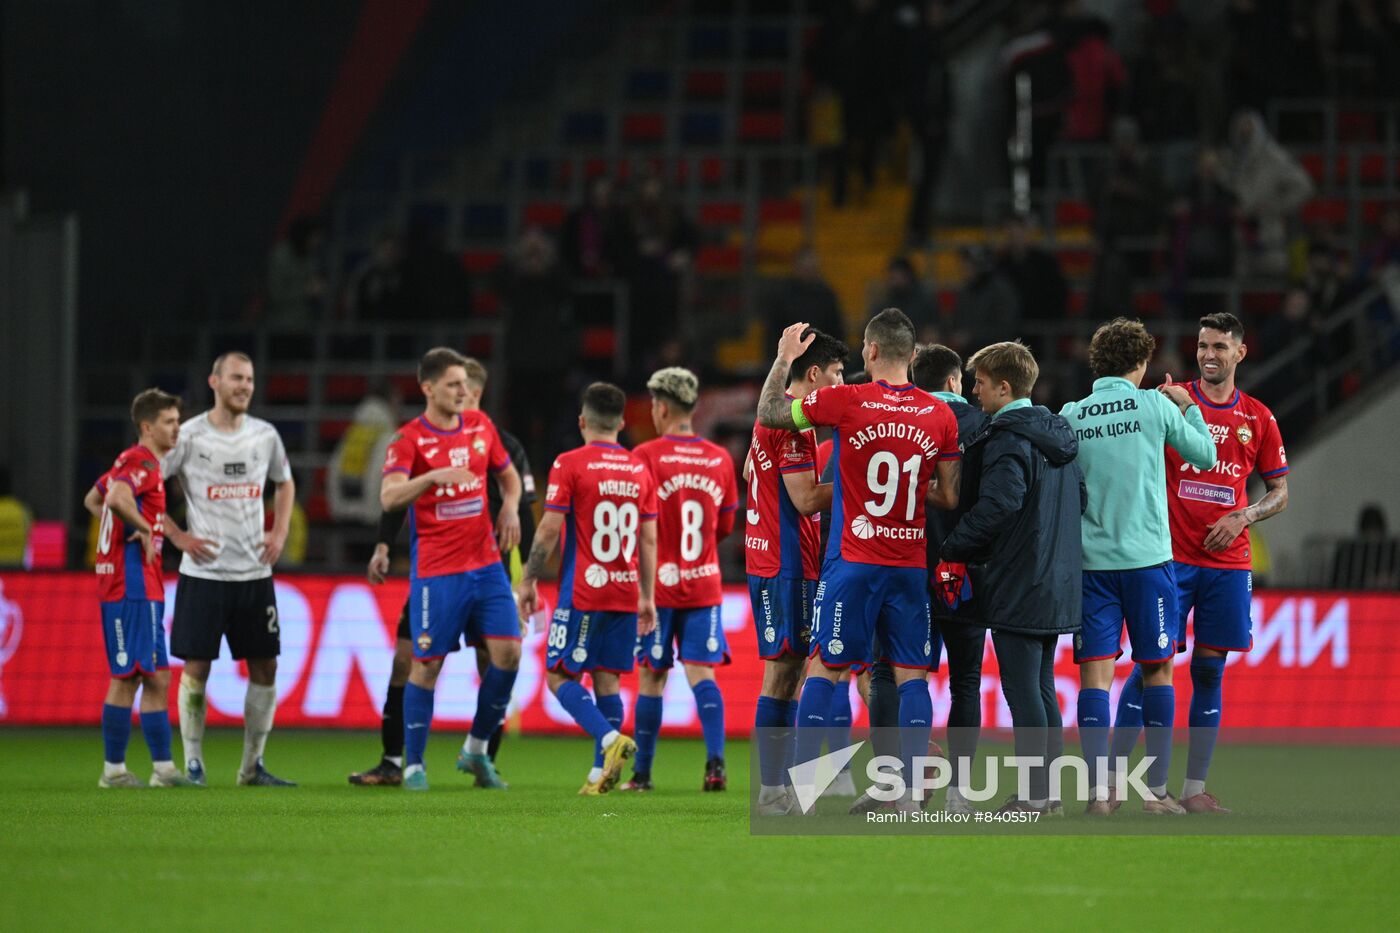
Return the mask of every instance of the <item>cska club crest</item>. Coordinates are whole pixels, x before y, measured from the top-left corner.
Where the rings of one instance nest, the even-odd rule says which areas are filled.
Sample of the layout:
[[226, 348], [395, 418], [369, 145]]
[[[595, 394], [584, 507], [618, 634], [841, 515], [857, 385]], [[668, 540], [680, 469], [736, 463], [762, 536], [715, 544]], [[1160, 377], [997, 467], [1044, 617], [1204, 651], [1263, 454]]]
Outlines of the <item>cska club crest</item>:
[[1252, 432], [1248, 425], [1243, 423], [1237, 426], [1236, 431], [1237, 438], [1242, 445], [1249, 444], [1253, 436]]

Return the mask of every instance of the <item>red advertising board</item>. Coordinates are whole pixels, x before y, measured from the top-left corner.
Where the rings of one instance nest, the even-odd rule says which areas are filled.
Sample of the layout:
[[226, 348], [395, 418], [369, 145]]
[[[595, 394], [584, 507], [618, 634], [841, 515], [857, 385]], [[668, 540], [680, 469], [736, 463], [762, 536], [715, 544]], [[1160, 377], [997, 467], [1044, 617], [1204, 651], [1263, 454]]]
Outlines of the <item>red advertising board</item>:
[[[1345, 727], [1400, 728], [1400, 652], [1391, 651], [1391, 636], [1400, 617], [1400, 595], [1256, 590], [1253, 604], [1255, 649], [1249, 655], [1231, 655], [1225, 683], [1226, 722], [1233, 727]], [[283, 643], [278, 676], [278, 726], [369, 727], [377, 725], [393, 649], [394, 631], [408, 584], [401, 579], [373, 589], [358, 577], [280, 576], [276, 583]], [[93, 577], [82, 573], [0, 573], [0, 725], [97, 724], [108, 677]], [[718, 671], [731, 736], [748, 733], [761, 680], [746, 588], [731, 585], [725, 589], [723, 619], [735, 663]], [[511, 717], [526, 732], [570, 732], [576, 727], [544, 686], [544, 633], [528, 635]], [[477, 676], [469, 653], [451, 656], [439, 685], [435, 709], [438, 722], [466, 726], [475, 708]], [[207, 689], [211, 723], [240, 722], [245, 680], [238, 666], [226, 658], [216, 663]], [[664, 726], [670, 734], [700, 734], [699, 723], [683, 676], [671, 677], [665, 700]], [[985, 726], [1010, 725], [989, 643], [981, 683]], [[1063, 638], [1056, 666], [1056, 679], [1066, 723], [1074, 723], [1078, 683], [1068, 638]], [[946, 671], [932, 679], [936, 723], [946, 718], [948, 699]], [[630, 712], [636, 681], [624, 677], [624, 701]], [[1189, 689], [1180, 689], [1178, 722], [1185, 722]], [[857, 725], [865, 721], [864, 705], [852, 697]], [[1120, 661], [1115, 692], [1130, 669]], [[1176, 681], [1185, 688], [1188, 676], [1182, 669]]]

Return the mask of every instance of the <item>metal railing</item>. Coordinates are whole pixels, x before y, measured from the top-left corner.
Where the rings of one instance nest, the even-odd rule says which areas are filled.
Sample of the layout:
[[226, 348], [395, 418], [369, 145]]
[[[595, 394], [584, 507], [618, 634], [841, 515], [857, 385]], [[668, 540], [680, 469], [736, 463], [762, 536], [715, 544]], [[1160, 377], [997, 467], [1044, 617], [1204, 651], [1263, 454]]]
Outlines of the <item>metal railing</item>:
[[1305, 539], [1303, 547], [1305, 575], [1304, 587], [1362, 591], [1400, 589], [1400, 539], [1348, 537], [1329, 535], [1312, 535]]

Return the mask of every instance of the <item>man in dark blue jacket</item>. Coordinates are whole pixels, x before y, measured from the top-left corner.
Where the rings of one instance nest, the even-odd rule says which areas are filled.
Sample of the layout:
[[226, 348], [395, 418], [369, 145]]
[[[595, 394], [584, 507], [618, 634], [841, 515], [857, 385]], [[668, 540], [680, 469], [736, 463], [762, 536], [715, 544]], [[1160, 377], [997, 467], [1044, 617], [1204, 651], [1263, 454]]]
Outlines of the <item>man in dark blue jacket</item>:
[[[954, 813], [970, 813], [973, 809], [958, 789], [968, 780], [960, 771], [959, 761], [975, 757], [981, 722], [981, 670], [987, 632], [980, 620], [970, 583], [963, 586], [964, 580], [940, 580], [937, 571], [941, 561], [940, 545], [976, 501], [980, 470], [979, 449], [965, 453], [958, 507], [952, 511], [926, 510], [931, 615], [935, 631], [940, 634], [948, 659], [950, 706], [947, 725], [948, 753], [953, 769], [953, 781], [949, 787], [947, 810]], [[922, 346], [911, 363], [911, 377], [915, 384], [948, 404], [957, 418], [959, 438], [970, 439], [984, 429], [990, 418], [963, 398], [963, 361], [955, 351], [941, 344]]]
[[[1054, 685], [1053, 668], [1058, 636], [1079, 630], [1082, 608], [1081, 516], [1086, 500], [1083, 476], [1075, 460], [1078, 448], [1073, 430], [1065, 419], [1028, 399], [1039, 369], [1029, 349], [1017, 341], [985, 346], [972, 357], [967, 367], [975, 373], [975, 392], [989, 420], [980, 431], [963, 441], [964, 452], [981, 460], [975, 502], [942, 544], [941, 559], [968, 565], [981, 621], [991, 630], [1004, 692], [1014, 722], [1016, 755], [1040, 758], [1046, 764], [1063, 753], [1062, 720]], [[1003, 810], [1049, 812], [1057, 808], [1050, 801], [1047, 767], [1032, 768], [1028, 797], [1009, 799]]]

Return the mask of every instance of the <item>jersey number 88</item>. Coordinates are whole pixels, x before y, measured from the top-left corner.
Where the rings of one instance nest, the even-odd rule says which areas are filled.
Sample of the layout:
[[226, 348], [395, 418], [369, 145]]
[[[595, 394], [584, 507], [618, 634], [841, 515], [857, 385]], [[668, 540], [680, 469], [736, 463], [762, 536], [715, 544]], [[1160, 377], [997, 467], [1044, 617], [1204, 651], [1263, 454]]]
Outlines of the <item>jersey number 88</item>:
[[636, 548], [639, 519], [639, 511], [635, 502], [616, 503], [605, 501], [596, 505], [593, 517], [594, 530], [591, 541], [593, 554], [596, 560], [606, 563], [616, 560], [621, 555], [625, 561], [630, 561]]

